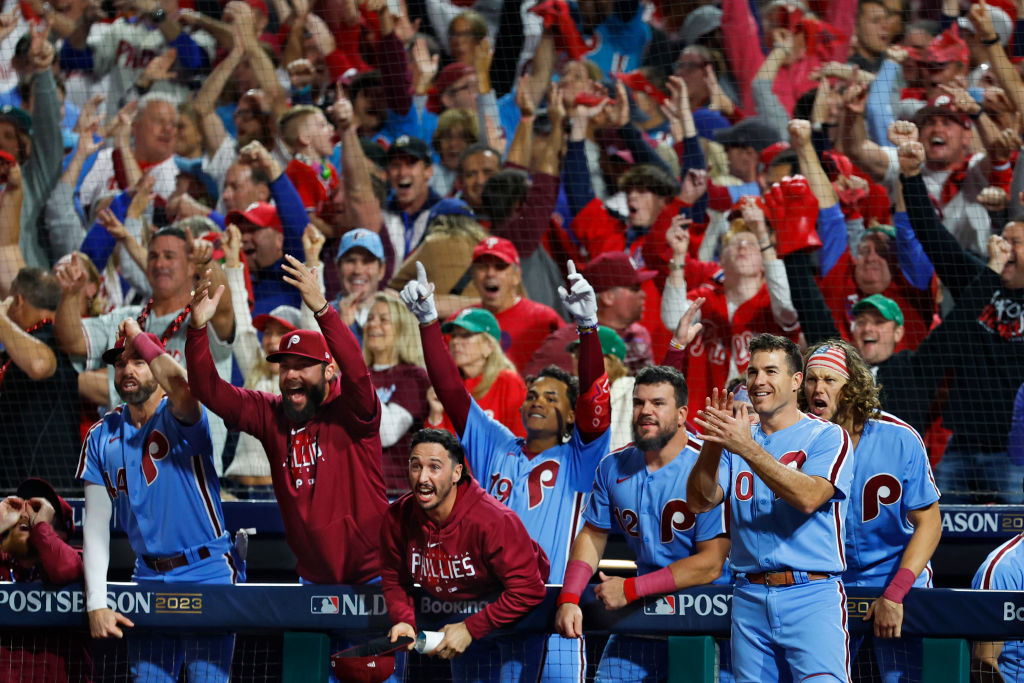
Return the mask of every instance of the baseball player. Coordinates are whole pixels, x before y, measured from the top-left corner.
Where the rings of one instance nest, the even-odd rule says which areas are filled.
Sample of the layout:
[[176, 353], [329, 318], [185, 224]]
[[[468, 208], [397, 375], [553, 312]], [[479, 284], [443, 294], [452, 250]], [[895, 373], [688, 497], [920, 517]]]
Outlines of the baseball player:
[[[557, 368], [546, 368], [531, 382], [520, 413], [528, 436], [524, 439], [515, 437], [507, 427], [487, 416], [466, 390], [452, 358], [445, 350], [432, 291], [422, 264], [417, 263], [417, 279], [407, 283], [400, 296], [419, 320], [428, 373], [438, 396], [461, 439], [471, 473], [488, 492], [517, 513], [532, 538], [538, 542], [551, 561], [550, 581], [557, 582], [562, 578], [571, 544], [580, 527], [586, 495], [592, 490], [597, 463], [608, 452], [610, 416], [608, 382], [597, 332], [597, 300], [593, 289], [569, 261], [570, 292], [560, 288], [563, 305], [576, 319], [580, 336], [579, 374], [582, 393], [571, 376]], [[553, 635], [548, 640], [544, 676], [564, 677], [571, 671], [583, 675], [582, 640], [565, 640]], [[543, 642], [536, 642], [531, 661], [543, 652]]]
[[[625, 580], [600, 574], [601, 582], [594, 590], [607, 609], [618, 609], [645, 596], [667, 593], [684, 588], [713, 582], [720, 577], [729, 549], [724, 508], [720, 505], [698, 516], [690, 512], [682, 495], [690, 471], [699, 454], [700, 444], [686, 432], [687, 388], [683, 374], [668, 366], [647, 366], [637, 374], [633, 394], [633, 443], [603, 458], [598, 468], [591, 497], [584, 513], [584, 526], [573, 543], [555, 618], [555, 630], [565, 638], [582, 637], [582, 613], [577, 603], [603, 554], [609, 533], [621, 533], [637, 558], [637, 576]], [[667, 675], [667, 640], [611, 635], [598, 666], [598, 680], [663, 680]]]
[[550, 568], [545, 552], [530, 537], [516, 514], [487, 495], [466, 469], [464, 452], [457, 438], [447, 431], [426, 428], [414, 434], [409, 462], [409, 483], [412, 490], [390, 506], [382, 532], [381, 551], [381, 586], [394, 627], [388, 632], [393, 643], [400, 636], [416, 637], [414, 598], [417, 583], [425, 594], [440, 600], [471, 600], [500, 593], [496, 600], [463, 621], [443, 626], [444, 637], [431, 654], [452, 661], [452, 676], [455, 681], [499, 680], [520, 681], [519, 672], [510, 661], [523, 658], [523, 639], [509, 638], [480, 641], [487, 634], [524, 616], [545, 597], [544, 579]]
[[[235, 583], [241, 569], [223, 522], [218, 478], [214, 469], [211, 438], [206, 411], [190, 391], [184, 369], [168, 355], [156, 335], [143, 332], [136, 321], [129, 318], [120, 324], [120, 342], [103, 354], [103, 360], [114, 367], [115, 389], [125, 404], [110, 412], [90, 429], [81, 452], [76, 475], [85, 482], [84, 558], [87, 611], [93, 638], [122, 637], [122, 626], [133, 627], [131, 620], [107, 606], [106, 577], [109, 561], [109, 524], [114, 507], [137, 557], [132, 580], [141, 583]], [[229, 681], [234, 635], [197, 636], [152, 634], [128, 639], [131, 672], [136, 681], [176, 681], [183, 665], [190, 681]]]
[[732, 661], [734, 678], [741, 683], [780, 679], [784, 660], [795, 680], [849, 681], [849, 639], [846, 627], [846, 595], [839, 575], [846, 569], [843, 526], [852, 480], [849, 436], [839, 426], [799, 411], [797, 401], [802, 381], [803, 360], [795, 342], [769, 334], [760, 334], [751, 339], [747, 383], [750, 401], [760, 420], [758, 425], [750, 425], [745, 404], [734, 417], [729, 400], [714, 389], [696, 423], [705, 433], [703, 448], [687, 483], [687, 502], [692, 513], [706, 512], [727, 498], [730, 507], [731, 569], [737, 574], [732, 605]]
[[[876, 663], [884, 681], [921, 680], [921, 638], [902, 638], [903, 598], [911, 587], [932, 587], [930, 559], [941, 537], [941, 518], [938, 505], [939, 493], [934, 481], [922, 438], [912, 427], [879, 409], [878, 389], [864, 360], [852, 345], [842, 340], [829, 340], [808, 349], [800, 405], [811, 414], [840, 425], [848, 435], [853, 451], [853, 482], [850, 490], [846, 539], [847, 569], [843, 575], [843, 584], [884, 588], [884, 593], [873, 602], [864, 620], [874, 619], [874, 650]], [[851, 661], [855, 658], [864, 637], [856, 636], [850, 640]]]
[[[971, 589], [1024, 591], [1024, 534], [1019, 534], [999, 546], [988, 555], [973, 578]], [[977, 680], [1014, 682], [1024, 680], [1024, 640], [1002, 642], [975, 642], [972, 654], [972, 670]]]

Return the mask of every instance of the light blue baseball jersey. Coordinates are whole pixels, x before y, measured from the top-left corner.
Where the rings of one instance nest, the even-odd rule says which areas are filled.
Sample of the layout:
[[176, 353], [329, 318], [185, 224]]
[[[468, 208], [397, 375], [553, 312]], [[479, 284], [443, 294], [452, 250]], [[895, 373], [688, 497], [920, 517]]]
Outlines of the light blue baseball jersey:
[[638, 575], [652, 572], [695, 553], [697, 543], [715, 538], [726, 533], [725, 505], [719, 505], [707, 512], [695, 515], [688, 510], [685, 500], [686, 482], [700, 451], [700, 443], [691, 437], [686, 447], [669, 463], [653, 472], [648, 471], [643, 452], [631, 444], [608, 455], [599, 464], [591, 496], [584, 513], [584, 522], [602, 531], [621, 533], [636, 557]]
[[751, 425], [753, 439], [778, 461], [811, 476], [823, 477], [835, 487], [834, 496], [812, 514], [805, 514], [778, 498], [739, 455], [726, 451], [721, 455], [725, 465], [719, 467], [719, 482], [729, 503], [731, 541], [730, 566], [735, 573], [749, 573], [789, 569], [840, 574], [846, 567], [843, 528], [853, 472], [848, 436], [840, 426], [804, 413], [797, 423], [767, 436], [759, 425]]
[[[112, 500], [114, 511], [126, 532], [131, 546], [137, 555], [164, 557], [176, 555], [186, 550], [219, 541], [217, 548], [225, 548], [230, 538], [224, 527], [219, 484], [214, 468], [209, 424], [205, 407], [199, 421], [193, 425], [184, 425], [172, 415], [169, 402], [165, 397], [154, 415], [143, 427], [136, 428], [127, 417], [127, 408], [122, 406], [108, 413], [90, 429], [82, 448], [76, 477], [90, 483], [104, 486]], [[145, 566], [137, 559], [136, 571]]]
[[[975, 589], [990, 590], [1008, 590], [1017, 591], [1024, 590], [1024, 534], [1020, 534], [1007, 541], [991, 552], [979, 568], [973, 579], [971, 587]], [[1024, 681], [1024, 640], [1017, 641], [1005, 641], [1002, 651], [998, 659], [999, 669], [1005, 681]]]
[[[934, 479], [921, 436], [909, 425], [886, 412], [877, 419], [868, 420], [853, 455], [853, 482], [846, 522], [847, 569], [843, 576], [845, 585], [886, 586], [899, 568], [902, 555], [914, 532], [907, 513], [926, 507], [939, 500], [940, 495]], [[931, 587], [932, 572], [930, 562], [914, 583], [916, 587]]]
[[584, 444], [575, 428], [569, 441], [537, 454], [527, 454], [524, 449], [524, 439], [515, 437], [505, 426], [486, 415], [474, 400], [471, 404], [461, 441], [472, 473], [485, 490], [517, 513], [529, 534], [547, 553], [551, 566], [550, 577], [543, 578], [559, 584], [563, 578], [570, 547], [582, 524], [582, 516], [588, 494], [592, 490], [597, 465], [609, 449], [610, 429], [589, 443]]

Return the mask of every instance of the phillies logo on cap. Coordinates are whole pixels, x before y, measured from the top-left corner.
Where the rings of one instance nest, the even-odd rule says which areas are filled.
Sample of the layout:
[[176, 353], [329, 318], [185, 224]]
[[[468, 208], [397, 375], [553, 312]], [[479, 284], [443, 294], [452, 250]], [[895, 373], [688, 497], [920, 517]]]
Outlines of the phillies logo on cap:
[[402, 135], [395, 140], [395, 144], [400, 146], [401, 145], [409, 144], [411, 138], [407, 135]]
[[259, 207], [260, 203], [258, 202], [252, 202], [246, 207], [245, 212], [248, 212]]
[[288, 348], [289, 348], [295, 344], [299, 343], [300, 339], [301, 338], [297, 335], [293, 335], [289, 340], [288, 344]]
[[494, 247], [498, 242], [498, 238], [494, 237], [489, 237], [486, 241], [486, 245], [488, 249], [494, 248]]

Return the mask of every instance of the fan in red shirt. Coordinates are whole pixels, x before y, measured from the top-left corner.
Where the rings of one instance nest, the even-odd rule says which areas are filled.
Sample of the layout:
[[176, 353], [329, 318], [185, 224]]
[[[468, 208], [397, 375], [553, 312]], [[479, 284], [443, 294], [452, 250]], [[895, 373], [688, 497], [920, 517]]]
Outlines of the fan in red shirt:
[[[264, 444], [271, 466], [274, 489], [284, 522], [288, 544], [297, 558], [297, 573], [307, 583], [362, 584], [380, 575], [375, 543], [387, 505], [381, 465], [380, 404], [356, 338], [325, 300], [314, 274], [295, 258], [287, 254], [284, 280], [297, 288], [316, 317], [323, 333], [300, 329], [282, 336], [277, 353], [268, 355], [267, 361], [279, 364], [280, 395], [237, 388], [220, 379], [214, 369], [205, 328], [223, 292], [222, 286], [211, 294], [208, 278], [199, 283], [192, 300], [186, 351], [189, 367], [189, 384], [194, 396], [232, 427], [252, 434]], [[330, 362], [333, 355], [340, 374]]]
[[[82, 555], [67, 543], [68, 536], [74, 532], [73, 510], [46, 480], [30, 478], [20, 483], [16, 494], [0, 501], [0, 580], [22, 583], [40, 581], [50, 585], [62, 585], [83, 579]], [[86, 635], [69, 631], [46, 634], [18, 631], [3, 634], [0, 650], [0, 669], [4, 680], [39, 683], [88, 680], [91, 668]]]
[[443, 638], [431, 655], [451, 659], [467, 653], [452, 664], [453, 680], [467, 680], [471, 674], [497, 670], [505, 659], [501, 651], [517, 639], [478, 643], [483, 636], [522, 617], [539, 604], [546, 594], [543, 578], [550, 570], [547, 554], [530, 538], [518, 515], [487, 494], [469, 474], [461, 444], [451, 433], [427, 428], [414, 435], [409, 463], [409, 483], [412, 490], [390, 506], [381, 536], [381, 586], [393, 626], [389, 633], [392, 643], [400, 636], [417, 637], [413, 595], [420, 593], [445, 601], [485, 598], [498, 593], [497, 599], [465, 620], [442, 627]]

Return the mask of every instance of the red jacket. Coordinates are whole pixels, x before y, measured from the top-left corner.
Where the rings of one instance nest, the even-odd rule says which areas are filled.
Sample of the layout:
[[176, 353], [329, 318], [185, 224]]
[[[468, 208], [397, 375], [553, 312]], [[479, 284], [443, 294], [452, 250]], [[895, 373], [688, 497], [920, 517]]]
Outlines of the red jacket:
[[392, 623], [404, 622], [416, 627], [412, 584], [420, 584], [424, 593], [441, 600], [479, 599], [500, 592], [498, 599], [464, 621], [470, 635], [477, 639], [522, 617], [543, 600], [546, 592], [543, 578], [551, 568], [546, 554], [530, 536], [516, 514], [489, 495], [470, 477], [457, 486], [457, 498], [450, 516], [440, 527], [428, 518], [410, 492], [390, 506], [381, 536], [380, 561], [382, 567], [381, 586]]
[[341, 322], [333, 308], [318, 318], [330, 352], [341, 369], [340, 380], [331, 382], [327, 397], [312, 418], [302, 426], [294, 423], [284, 414], [281, 396], [234, 387], [220, 379], [213, 366], [206, 329], [188, 329], [186, 352], [191, 392], [210, 410], [221, 416], [229, 427], [249, 432], [263, 443], [270, 463], [274, 489], [286, 530], [286, 539], [297, 559], [297, 571], [302, 578], [313, 583], [363, 584], [380, 575], [375, 545], [387, 504], [381, 467], [382, 451], [379, 430], [381, 407], [357, 342], [351, 331]]

